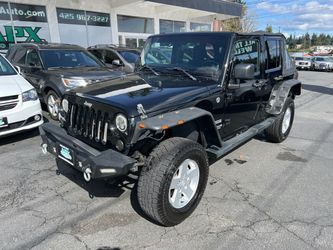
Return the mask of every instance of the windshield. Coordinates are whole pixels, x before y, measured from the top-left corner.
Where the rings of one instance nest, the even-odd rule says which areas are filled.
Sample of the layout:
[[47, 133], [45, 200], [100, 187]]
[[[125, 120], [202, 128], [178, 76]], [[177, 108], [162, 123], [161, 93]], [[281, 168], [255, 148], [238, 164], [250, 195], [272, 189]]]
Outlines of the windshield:
[[119, 52], [124, 59], [129, 63], [135, 63], [138, 59], [140, 55], [140, 53], [136, 51], [121, 51]]
[[184, 70], [194, 76], [205, 76], [217, 81], [222, 72], [225, 61], [227, 48], [229, 45], [229, 36], [214, 35], [210, 34], [202, 34], [159, 36], [155, 36], [148, 39], [141, 55], [140, 66], [148, 66], [158, 72], [177, 69], [177, 72], [171, 72], [174, 74], [181, 74], [180, 69]]
[[17, 74], [13, 67], [1, 56], [0, 57], [0, 76], [7, 75], [15, 75]]
[[303, 61], [301, 60], [306, 61], [311, 61], [311, 58], [303, 57], [296, 57], [295, 60], [299, 61]]
[[81, 50], [43, 50], [40, 52], [43, 63], [45, 67], [48, 68], [62, 68], [83, 67], [102, 67], [102, 64], [96, 59], [91, 55], [85, 51]]
[[323, 61], [328, 62], [326, 61], [331, 61], [331, 59], [327, 57], [328, 58], [324, 57], [319, 57], [315, 59], [317, 60], [315, 61]]

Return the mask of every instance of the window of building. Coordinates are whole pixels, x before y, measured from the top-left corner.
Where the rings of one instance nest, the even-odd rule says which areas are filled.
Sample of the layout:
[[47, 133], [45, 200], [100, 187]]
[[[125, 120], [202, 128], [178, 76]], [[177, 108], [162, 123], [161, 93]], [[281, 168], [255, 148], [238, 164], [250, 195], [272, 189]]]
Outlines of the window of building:
[[154, 34], [154, 22], [152, 18], [135, 17], [131, 16], [118, 15], [117, 17], [118, 23], [118, 30], [119, 32], [138, 33], [143, 33]]
[[181, 21], [164, 20], [160, 20], [160, 32], [161, 34], [168, 33], [174, 33], [185, 32], [186, 30], [186, 23]]
[[107, 13], [94, 12], [82, 10], [67, 9], [61, 8], [56, 8], [61, 42], [66, 43], [77, 44], [85, 47], [98, 44], [105, 43], [111, 43], [111, 39], [112, 35], [111, 32], [110, 15]]
[[259, 72], [260, 70], [259, 55], [259, 41], [257, 40], [240, 40], [235, 43], [234, 50], [234, 54], [235, 64], [242, 63], [250, 64], [254, 64], [255, 66], [255, 72]]
[[267, 55], [267, 68], [268, 70], [273, 69], [277, 69], [281, 67], [281, 51], [280, 40], [276, 39], [271, 39], [266, 41], [267, 50], [268, 54]]
[[211, 24], [207, 24], [197, 23], [191, 22], [190, 25], [190, 30], [193, 31], [211, 31]]

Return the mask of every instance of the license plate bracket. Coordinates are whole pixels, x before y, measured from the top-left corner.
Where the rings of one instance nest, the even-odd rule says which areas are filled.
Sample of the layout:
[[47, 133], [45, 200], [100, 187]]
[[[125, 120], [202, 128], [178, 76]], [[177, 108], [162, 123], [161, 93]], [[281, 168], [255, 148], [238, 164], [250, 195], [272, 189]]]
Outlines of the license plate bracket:
[[7, 127], [8, 126], [8, 122], [7, 117], [0, 117], [0, 128]]
[[66, 146], [62, 144], [58, 144], [58, 157], [62, 160], [66, 162], [72, 166], [74, 166], [75, 155], [74, 150], [73, 150], [67, 146]]

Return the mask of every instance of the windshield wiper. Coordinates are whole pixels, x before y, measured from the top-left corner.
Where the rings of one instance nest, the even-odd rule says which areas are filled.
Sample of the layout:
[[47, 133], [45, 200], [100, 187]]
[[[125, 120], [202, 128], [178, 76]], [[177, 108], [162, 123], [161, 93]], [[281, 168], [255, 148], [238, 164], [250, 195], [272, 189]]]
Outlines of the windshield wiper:
[[74, 68], [76, 67], [65, 66], [67, 67], [61, 66], [56, 66], [52, 67], [48, 67], [48, 69], [65, 69], [70, 68]]
[[181, 72], [189, 78], [194, 81], [198, 81], [196, 80], [198, 79], [191, 74], [182, 68], [178, 67], [174, 67], [176, 68], [173, 68], [170, 70], [177, 71]]
[[151, 71], [154, 75], [159, 76], [159, 73], [157, 72], [151, 67], [145, 64], [143, 65], [142, 65], [137, 69], [140, 71], [143, 69], [147, 69]]

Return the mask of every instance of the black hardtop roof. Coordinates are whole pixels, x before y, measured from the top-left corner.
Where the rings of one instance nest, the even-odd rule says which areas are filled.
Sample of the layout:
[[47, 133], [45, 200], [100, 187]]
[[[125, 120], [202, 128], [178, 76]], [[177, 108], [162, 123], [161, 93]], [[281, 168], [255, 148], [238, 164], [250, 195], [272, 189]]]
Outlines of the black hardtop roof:
[[30, 48], [33, 47], [39, 50], [50, 50], [55, 49], [74, 50], [84, 50], [86, 49], [78, 45], [69, 44], [61, 43], [44, 43], [46, 44], [40, 43], [19, 43], [15, 45], [17, 46], [30, 47]]
[[195, 35], [204, 36], [224, 36], [231, 36], [235, 35], [242, 36], [272, 36], [283, 37], [285, 36], [281, 33], [271, 33], [263, 31], [256, 31], [254, 32], [245, 33], [239, 32], [189, 32], [173, 33], [161, 34], [153, 35], [150, 37], [165, 36], [180, 36], [178, 35], [185, 36], [191, 36]]

